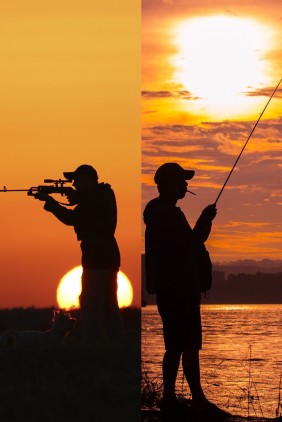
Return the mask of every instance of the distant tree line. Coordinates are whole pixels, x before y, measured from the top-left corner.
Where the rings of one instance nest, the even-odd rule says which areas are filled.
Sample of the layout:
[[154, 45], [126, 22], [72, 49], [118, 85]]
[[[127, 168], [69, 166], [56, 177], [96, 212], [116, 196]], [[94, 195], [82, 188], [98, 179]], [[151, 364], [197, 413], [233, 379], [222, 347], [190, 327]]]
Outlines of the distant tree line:
[[268, 273], [258, 272], [255, 274], [248, 274], [244, 273], [234, 274], [229, 274], [225, 281], [215, 282], [208, 296], [208, 298], [203, 300], [204, 303], [246, 303], [254, 304], [259, 303], [263, 304], [282, 303], [282, 272], [276, 273]]
[[[55, 307], [44, 308], [26, 307], [28, 308], [18, 307], [16, 308], [4, 309], [0, 309], [0, 332], [10, 329], [44, 331], [50, 329], [52, 325], [53, 312]], [[123, 319], [124, 325], [126, 329], [141, 329], [141, 317], [139, 308], [129, 307], [127, 308], [121, 308], [121, 314]], [[76, 308], [70, 311], [71, 316], [77, 319], [79, 318], [79, 312]]]

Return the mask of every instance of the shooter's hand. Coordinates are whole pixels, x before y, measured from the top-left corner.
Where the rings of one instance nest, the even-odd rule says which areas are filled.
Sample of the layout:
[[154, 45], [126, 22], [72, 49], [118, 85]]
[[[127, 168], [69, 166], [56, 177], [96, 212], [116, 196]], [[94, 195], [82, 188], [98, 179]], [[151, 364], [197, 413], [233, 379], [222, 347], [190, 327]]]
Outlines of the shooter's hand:
[[78, 191], [77, 191], [73, 189], [68, 192], [67, 192], [66, 196], [68, 200], [70, 205], [73, 205], [78, 204], [79, 200], [79, 195]]
[[51, 198], [53, 198], [45, 192], [39, 192], [35, 194], [34, 197], [34, 198], [39, 200], [42, 201], [46, 201]]
[[214, 204], [209, 204], [202, 212], [202, 213], [201, 217], [207, 221], [212, 221], [215, 217], [217, 213], [216, 205]]

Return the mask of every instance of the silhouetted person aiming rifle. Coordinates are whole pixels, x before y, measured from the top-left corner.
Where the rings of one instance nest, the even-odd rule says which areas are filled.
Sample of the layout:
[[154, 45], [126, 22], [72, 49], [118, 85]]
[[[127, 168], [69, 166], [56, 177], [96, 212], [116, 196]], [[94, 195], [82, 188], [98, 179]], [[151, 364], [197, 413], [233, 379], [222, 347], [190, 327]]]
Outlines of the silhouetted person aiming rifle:
[[209, 205], [202, 212], [193, 229], [189, 225], [183, 212], [176, 205], [177, 201], [185, 197], [188, 185], [186, 181], [194, 176], [194, 170], [184, 170], [178, 163], [165, 163], [157, 169], [154, 179], [160, 194], [146, 205], [144, 212], [144, 221], [146, 225], [145, 238], [145, 261], [147, 290], [151, 293], [156, 293], [158, 310], [162, 319], [165, 348], [165, 353], [163, 359], [163, 395], [161, 407], [162, 412], [173, 415], [183, 410], [176, 397], [175, 386], [181, 355], [184, 374], [189, 385], [192, 396], [192, 405], [195, 412], [203, 418], [211, 416], [218, 418], [229, 415], [207, 400], [201, 386], [200, 374], [199, 351], [202, 345], [202, 337], [200, 305], [202, 287], [200, 277], [202, 262], [202, 254], [207, 252], [203, 244], [208, 238], [217, 211], [215, 205]]
[[73, 182], [74, 190], [69, 195], [70, 203], [76, 204], [75, 209], [69, 209], [61, 205], [52, 197], [45, 193], [40, 192], [34, 197], [45, 202], [44, 209], [52, 213], [64, 224], [73, 226], [82, 250], [82, 289], [80, 297], [81, 333], [83, 341], [96, 343], [102, 335], [106, 328], [111, 336], [117, 339], [121, 338], [123, 334], [122, 322], [117, 299], [117, 277], [120, 265], [120, 252], [115, 237], [115, 233], [117, 222], [117, 210], [114, 192], [108, 183], [98, 183], [98, 176], [96, 171], [92, 166], [83, 164], [74, 171], [63, 173], [66, 179]]

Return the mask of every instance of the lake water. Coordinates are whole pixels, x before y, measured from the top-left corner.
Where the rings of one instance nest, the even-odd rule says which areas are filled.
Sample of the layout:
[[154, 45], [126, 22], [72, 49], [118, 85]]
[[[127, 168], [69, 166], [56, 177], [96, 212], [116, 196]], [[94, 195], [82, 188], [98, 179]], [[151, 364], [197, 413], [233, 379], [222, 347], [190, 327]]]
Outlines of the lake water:
[[[279, 385], [282, 372], [282, 305], [201, 305], [203, 333], [203, 348], [200, 353], [202, 385], [207, 397], [221, 407], [236, 415], [274, 417], [278, 403]], [[142, 309], [142, 363], [149, 377], [157, 383], [162, 384], [162, 371], [161, 367], [164, 350], [161, 321], [157, 311], [157, 307], [150, 305]], [[177, 383], [177, 392], [190, 398], [189, 388], [183, 378], [182, 368], [180, 368]]]

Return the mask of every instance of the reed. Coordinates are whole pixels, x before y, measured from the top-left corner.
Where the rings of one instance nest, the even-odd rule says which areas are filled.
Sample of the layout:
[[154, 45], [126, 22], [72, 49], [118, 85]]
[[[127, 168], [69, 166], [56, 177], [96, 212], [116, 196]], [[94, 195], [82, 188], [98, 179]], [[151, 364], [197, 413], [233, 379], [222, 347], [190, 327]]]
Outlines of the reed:
[[247, 371], [248, 377], [248, 383], [246, 388], [241, 388], [243, 395], [239, 398], [247, 401], [247, 416], [248, 420], [253, 420], [250, 414], [251, 408], [256, 418], [259, 418], [259, 415], [257, 411], [256, 402], [258, 405], [259, 412], [262, 418], [265, 418], [261, 404], [260, 399], [259, 393], [257, 389], [256, 383], [253, 378], [252, 371], [252, 360], [253, 362], [252, 353], [252, 345], [249, 345], [248, 350], [247, 366], [244, 360], [240, 362], [243, 368]]
[[151, 379], [145, 366], [143, 362], [142, 361], [141, 386], [141, 406], [144, 408], [149, 408], [158, 407], [160, 403], [162, 394], [162, 387], [163, 387], [162, 383], [158, 382], [157, 380]]
[[282, 381], [282, 374], [281, 372], [280, 378], [278, 390], [278, 401], [276, 411], [276, 418], [282, 418], [282, 414], [281, 412], [282, 408], [281, 397]]
[[[249, 345], [248, 352], [247, 365], [241, 361], [242, 366], [247, 370], [248, 376], [248, 384], [246, 388], [242, 389], [244, 394], [241, 398], [242, 399], [247, 401], [247, 416], [248, 420], [254, 420], [254, 416], [250, 416], [252, 412], [258, 420], [266, 420], [263, 411], [258, 390], [252, 374], [252, 345]], [[158, 407], [160, 403], [162, 394], [162, 383], [155, 379], [151, 379], [144, 362], [142, 362], [141, 385], [141, 406], [144, 408], [151, 408]], [[281, 374], [278, 393], [278, 403], [276, 411], [276, 416], [277, 420], [281, 421], [281, 415], [282, 405], [281, 401], [282, 379], [282, 374]], [[185, 393], [183, 386], [183, 378], [182, 380], [182, 392], [178, 396], [179, 400], [184, 400]]]

